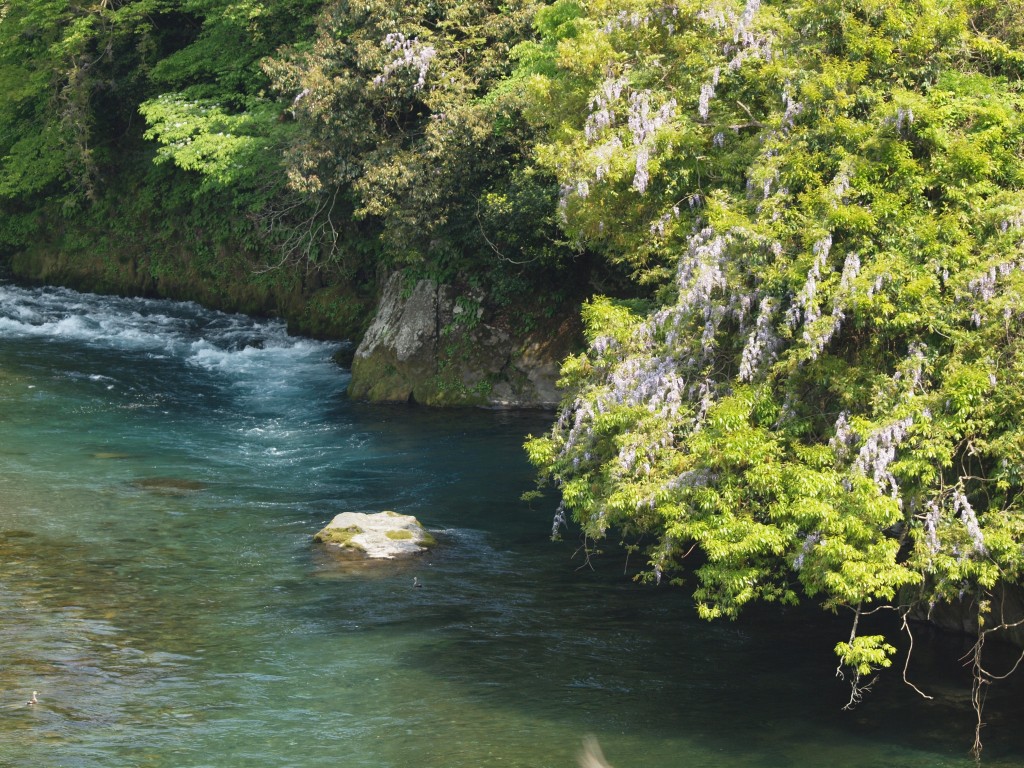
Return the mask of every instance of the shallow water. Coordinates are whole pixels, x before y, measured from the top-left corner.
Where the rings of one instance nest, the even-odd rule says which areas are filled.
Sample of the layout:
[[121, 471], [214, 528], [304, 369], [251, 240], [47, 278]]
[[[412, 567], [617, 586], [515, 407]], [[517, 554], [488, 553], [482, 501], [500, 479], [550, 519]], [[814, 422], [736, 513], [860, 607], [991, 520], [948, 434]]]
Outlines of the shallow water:
[[[343, 397], [348, 376], [332, 364], [333, 345], [288, 337], [280, 324], [209, 312], [189, 304], [108, 298], [0, 284], [0, 766], [149, 767], [572, 767], [583, 735], [596, 734], [616, 768], [651, 766], [766, 767], [967, 766], [973, 727], [965, 676], [956, 661], [963, 641], [919, 633], [913, 673], [937, 698], [925, 702], [889, 673], [855, 712], [841, 712], [847, 690], [835, 679], [831, 648], [849, 629], [812, 611], [756, 612], [733, 624], [700, 623], [681, 590], [639, 587], [623, 576], [621, 558], [610, 554], [584, 569], [574, 543], [549, 543], [550, 505], [519, 502], [532, 480], [520, 447], [525, 434], [545, 429], [545, 414], [434, 411], [353, 404]], [[408, 563], [352, 570], [310, 539], [337, 511], [382, 509], [417, 515], [442, 543], [435, 553]], [[994, 687], [987, 712], [986, 764], [1024, 766], [1021, 686]], [[40, 704], [24, 706], [36, 689]]]

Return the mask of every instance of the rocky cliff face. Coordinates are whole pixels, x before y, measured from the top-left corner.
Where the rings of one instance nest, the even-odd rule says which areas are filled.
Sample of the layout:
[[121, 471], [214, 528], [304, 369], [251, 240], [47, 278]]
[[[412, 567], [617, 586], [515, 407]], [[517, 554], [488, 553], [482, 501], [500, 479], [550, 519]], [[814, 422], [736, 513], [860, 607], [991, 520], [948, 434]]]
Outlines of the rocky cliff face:
[[[993, 590], [984, 619], [984, 628], [989, 629], [1005, 623], [1007, 628], [993, 634], [993, 638], [1024, 648], [1024, 616], [1024, 588], [1014, 585], [999, 584]], [[911, 618], [921, 621], [926, 621], [946, 631], [962, 633], [968, 635], [978, 635], [978, 602], [976, 597], [966, 594], [962, 599], [954, 603], [938, 603], [930, 609], [923, 607], [911, 612]]]
[[374, 318], [354, 356], [349, 394], [353, 398], [384, 402], [412, 402], [442, 406], [469, 405], [496, 407], [554, 407], [560, 396], [555, 385], [561, 360], [581, 342], [576, 312], [567, 313], [565, 319], [548, 321], [531, 328], [522, 316], [487, 311], [485, 295], [460, 292], [453, 287], [422, 278], [411, 285], [399, 271], [387, 278]]

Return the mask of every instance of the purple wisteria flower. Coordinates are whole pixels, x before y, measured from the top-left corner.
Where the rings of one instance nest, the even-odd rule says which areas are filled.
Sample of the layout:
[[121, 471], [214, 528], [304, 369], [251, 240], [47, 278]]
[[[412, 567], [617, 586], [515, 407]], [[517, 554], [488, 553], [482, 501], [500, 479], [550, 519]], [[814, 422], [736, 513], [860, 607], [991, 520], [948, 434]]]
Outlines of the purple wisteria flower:
[[374, 85], [382, 85], [387, 83], [393, 73], [401, 69], [411, 69], [417, 73], [417, 80], [413, 87], [415, 91], [422, 90], [426, 84], [426, 78], [429, 71], [431, 62], [436, 55], [436, 51], [432, 46], [423, 44], [416, 38], [407, 38], [401, 33], [390, 33], [384, 38], [383, 45], [395, 56], [374, 79]]

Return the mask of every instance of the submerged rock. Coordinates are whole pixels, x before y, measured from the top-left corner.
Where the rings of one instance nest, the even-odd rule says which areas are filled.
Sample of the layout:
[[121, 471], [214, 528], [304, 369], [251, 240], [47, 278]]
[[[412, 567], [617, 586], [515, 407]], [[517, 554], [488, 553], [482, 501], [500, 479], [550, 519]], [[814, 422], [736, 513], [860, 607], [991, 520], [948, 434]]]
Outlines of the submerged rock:
[[388, 559], [421, 553], [437, 543], [414, 516], [387, 511], [376, 513], [343, 512], [335, 516], [332, 521], [314, 536], [314, 541], [335, 546], [349, 552], [358, 553], [372, 559]]
[[208, 487], [205, 483], [188, 479], [171, 477], [149, 477], [131, 481], [131, 485], [140, 490], [173, 495], [181, 495], [204, 490]]

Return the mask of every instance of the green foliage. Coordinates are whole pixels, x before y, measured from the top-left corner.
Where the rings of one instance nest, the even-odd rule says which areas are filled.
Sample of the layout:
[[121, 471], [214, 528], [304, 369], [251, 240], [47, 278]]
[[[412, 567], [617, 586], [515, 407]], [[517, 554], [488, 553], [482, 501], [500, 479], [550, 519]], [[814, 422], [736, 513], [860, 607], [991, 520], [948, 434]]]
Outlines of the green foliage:
[[[518, 47], [515, 81], [534, 104], [525, 112], [545, 130], [537, 161], [560, 179], [565, 227], [575, 237], [658, 288], [660, 304], [647, 312], [598, 298], [585, 311], [589, 349], [564, 363], [565, 406], [551, 433], [528, 442], [528, 456], [563, 495], [556, 526], [571, 515], [591, 539], [616, 531], [629, 541], [646, 542], [648, 580], [692, 570], [698, 610], [706, 618], [733, 617], [753, 600], [790, 602], [809, 595], [827, 609], [860, 609], [906, 599], [925, 604], [1021, 580], [1021, 303], [1024, 286], [1024, 101], [1013, 47], [1023, 26], [993, 1], [927, 0], [898, 4], [859, 0], [648, 3], [644, 0], [603, 0], [585, 7], [558, 2], [536, 18], [541, 40]], [[835, 651], [857, 673], [886, 665], [893, 648], [877, 636], [854, 637]]]
[[220, 100], [228, 109], [245, 108], [247, 98], [260, 95], [269, 83], [259, 64], [262, 58], [273, 53], [280, 46], [306, 39], [312, 33], [315, 16], [322, 4], [322, 0], [278, 0], [274, 3], [263, 0], [177, 0], [177, 11], [183, 15], [184, 26], [197, 30], [185, 43], [159, 60], [152, 69], [151, 78], [159, 86], [183, 93], [187, 98]]
[[[177, 253], [183, 242], [210, 254], [241, 250], [252, 253], [252, 266], [262, 270], [299, 263], [302, 271], [322, 268], [327, 254], [334, 274], [346, 271], [354, 254], [372, 253], [372, 246], [352, 243], [365, 234], [356, 226], [343, 232], [339, 222], [351, 214], [350, 202], [335, 191], [327, 200], [307, 200], [288, 191], [281, 150], [295, 126], [281, 119], [284, 107], [266, 94], [270, 82], [260, 65], [261, 58], [311, 32], [320, 0], [143, 0], [74, 4], [52, 0], [27, 0], [0, 17], [0, 119], [0, 207], [0, 244], [6, 249], [35, 248], [40, 240], [63, 235], [67, 247], [96, 229], [96, 220], [113, 212], [114, 228], [122, 220], [133, 236], [146, 225], [154, 250]], [[188, 174], [149, 173], [148, 161], [173, 164]], [[187, 264], [155, 264], [157, 273], [188, 272]], [[154, 213], [173, 211], [204, 221], [186, 223], [179, 217], [160, 219]], [[39, 227], [59, 211], [63, 220], [61, 231]]]
[[272, 4], [257, 0], [183, 0], [177, 7], [199, 31], [189, 43], [157, 61], [150, 76], [155, 86], [172, 88], [141, 103], [139, 110], [149, 126], [143, 136], [160, 144], [156, 162], [171, 160], [182, 168], [200, 173], [205, 183], [224, 187], [255, 186], [259, 177], [278, 176], [283, 184], [280, 155], [287, 127], [281, 120], [282, 107], [267, 95], [269, 80], [260, 67], [260, 60], [281, 46], [311, 33], [318, 0], [289, 0]]
[[177, 94], [163, 94], [140, 105], [140, 111], [150, 127], [144, 134], [145, 138], [158, 140], [161, 146], [156, 155], [156, 162], [172, 161], [183, 169], [201, 173], [205, 182], [226, 187], [242, 183], [253, 184], [272, 162], [261, 162], [275, 145], [268, 129], [276, 126], [277, 107], [271, 102], [255, 103], [250, 110], [235, 114], [228, 113], [215, 101], [186, 101]]
[[104, 139], [121, 131], [131, 117], [132, 101], [150, 65], [158, 25], [167, 4], [164, 0], [138, 0], [122, 3], [96, 2], [80, 4], [57, 0], [29, 0], [5, 6], [0, 19], [0, 128], [0, 201], [31, 197], [44, 192], [60, 197], [67, 206], [79, 205], [83, 197], [95, 197], [100, 170], [106, 157]]
[[[601, 279], [605, 288], [583, 308], [588, 348], [562, 366], [565, 405], [552, 431], [527, 443], [529, 458], [562, 495], [556, 526], [572, 517], [591, 541], [614, 534], [647, 559], [642, 579], [690, 579], [700, 615], [733, 618], [753, 601], [792, 603], [804, 597], [857, 616], [852, 637], [834, 650], [856, 679], [886, 665], [895, 649], [880, 635], [857, 635], [857, 622], [877, 606], [953, 601], [966, 591], [989, 607], [992, 590], [1022, 581], [1024, 526], [1020, 505], [1024, 459], [1024, 349], [1020, 335], [1024, 264], [1024, 20], [1018, 0], [661, 0], [367, 1], [321, 0], [21, 0], [0, 5], [0, 250], [34, 259], [51, 247], [63, 258], [92, 251], [99, 286], [119, 286], [129, 265], [144, 285], [259, 306], [270, 293], [313, 296], [295, 315], [302, 328], [323, 334], [364, 322], [365, 289], [381, 265], [456, 283], [502, 307], [525, 307], [524, 327]], [[443, 370], [435, 386], [444, 397], [485, 396], [488, 380], [469, 385]], [[479, 319], [475, 301], [462, 307], [460, 333]], [[985, 609], [978, 629], [1000, 625]]]
[[[857, 614], [905, 598], [925, 604], [1021, 582], [1024, 357], [1019, 330], [1024, 282], [1024, 15], [993, 0], [676, 0], [613, 0], [536, 2], [264, 0], [26, 0], [0, 10], [0, 249], [24, 249], [46, 231], [72, 252], [111, 244], [102, 270], [113, 276], [129, 253], [160, 286], [243, 284], [246, 300], [272, 289], [313, 293], [300, 320], [314, 330], [361, 323], [363, 296], [332, 283], [367, 283], [381, 262], [481, 291], [502, 307], [519, 306], [542, 284], [552, 305], [586, 290], [586, 280], [608, 278], [607, 291], [583, 308], [588, 349], [563, 364], [566, 404], [552, 432], [528, 443], [529, 457], [562, 492], [559, 523], [570, 513], [590, 539], [619, 534], [633, 551], [644, 547], [650, 581], [690, 575], [700, 615], [733, 618], [754, 600], [791, 603], [804, 596]], [[855, 635], [836, 652], [858, 675], [885, 665], [892, 651], [882, 637]], [[476, 306], [465, 305], [463, 325], [477, 322]]]
[[836, 655], [840, 657], [842, 664], [852, 669], [859, 675], [867, 675], [879, 668], [886, 668], [891, 666], [890, 656], [896, 652], [896, 647], [884, 642], [884, 637], [876, 635], [856, 637], [849, 642], [839, 643], [835, 649]]
[[[6, 251], [35, 246], [41, 223], [61, 210], [67, 232], [91, 230], [93, 216], [124, 192], [125, 168], [137, 171], [149, 160], [183, 169], [172, 190], [142, 188], [141, 195], [224, 206], [208, 212], [199, 248], [252, 250], [257, 269], [359, 275], [373, 272], [382, 256], [389, 266], [415, 264], [447, 279], [472, 277], [503, 302], [561, 271], [578, 253], [560, 233], [555, 206], [558, 185], [551, 173], [532, 164], [533, 129], [522, 117], [522, 93], [501, 85], [511, 68], [510, 50], [532, 32], [533, 0], [501, 5], [455, 0], [404, 5], [382, 0], [359, 6], [320, 0], [141, 0], [69, 3], [64, 0], [25, 0], [0, 16], [0, 197], [0, 244]], [[156, 223], [162, 237], [169, 226]]]
[[319, 19], [314, 41], [285, 50], [263, 64], [279, 92], [288, 99], [297, 127], [286, 154], [290, 187], [315, 199], [340, 188], [351, 192], [357, 217], [377, 223], [387, 257], [394, 264], [414, 264], [426, 260], [434, 272], [515, 275], [528, 266], [545, 268], [558, 265], [570, 252], [562, 243], [553, 209], [558, 189], [552, 176], [529, 165], [533, 132], [521, 118], [517, 95], [498, 86], [509, 70], [509, 50], [529, 32], [534, 3], [528, 0], [503, 5], [462, 0], [396, 4], [387, 0], [375, 0], [357, 6], [341, 2], [328, 3]]

